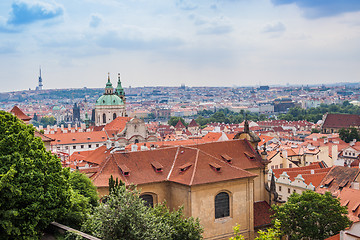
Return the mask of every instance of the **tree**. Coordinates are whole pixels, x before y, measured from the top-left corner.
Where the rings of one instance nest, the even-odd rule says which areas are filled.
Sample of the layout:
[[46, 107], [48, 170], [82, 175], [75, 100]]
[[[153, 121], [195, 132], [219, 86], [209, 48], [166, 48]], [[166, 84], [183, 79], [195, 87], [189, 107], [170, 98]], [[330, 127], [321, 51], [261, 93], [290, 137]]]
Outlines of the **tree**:
[[187, 126], [187, 125], [185, 121], [182, 117], [177, 117], [173, 116], [168, 120], [168, 124], [175, 127], [179, 120], [185, 125], [183, 126]]
[[164, 205], [159, 205], [152, 208], [145, 206], [144, 201], [139, 198], [139, 193], [133, 185], [128, 190], [125, 185], [120, 184], [114, 187], [107, 198], [106, 202], [99, 205], [83, 226], [82, 230], [105, 240], [116, 239], [131, 239], [135, 240], [139, 239], [195, 239], [201, 239], [202, 228], [200, 226], [199, 221], [192, 218], [184, 218], [181, 210], [170, 213]]
[[85, 222], [89, 214], [91, 214], [94, 207], [98, 206], [98, 201], [99, 199], [97, 191], [91, 180], [84, 174], [78, 171], [70, 172], [69, 180], [70, 186], [70, 200], [71, 204], [70, 206], [61, 218], [58, 219], [58, 221], [64, 224], [76, 229], [80, 229], [81, 225]]
[[304, 192], [300, 195], [296, 193], [292, 194], [286, 203], [280, 206], [273, 205], [272, 208], [276, 213], [272, 216], [281, 223], [281, 231], [292, 239], [324, 239], [336, 234], [342, 230], [349, 226], [350, 222], [346, 215], [347, 213], [346, 207], [341, 206], [338, 199], [332, 197], [330, 192], [327, 192], [323, 195], [317, 193], [309, 190]]
[[52, 126], [56, 124], [56, 119], [52, 116], [45, 116], [41, 118], [40, 123], [42, 125], [45, 127], [49, 125]]
[[[274, 224], [274, 228], [269, 228], [265, 231], [259, 230], [258, 233], [258, 237], [257, 237], [253, 240], [280, 240], [281, 238], [281, 232], [280, 227], [281, 225], [279, 221], [277, 220], [275, 220]], [[242, 240], [246, 239], [240, 234], [240, 225], [236, 225], [233, 229], [234, 229], [234, 234], [235, 236], [230, 238], [229, 240]]]
[[356, 128], [352, 127], [347, 129], [343, 128], [339, 130], [339, 137], [344, 141], [347, 143], [348, 143], [354, 139], [356, 139], [358, 142], [360, 139], [360, 137], [358, 132]]
[[34, 128], [30, 125], [26, 125], [16, 117], [9, 113], [0, 110], [0, 220], [0, 239], [38, 239], [41, 232], [46, 226], [64, 213], [70, 204], [69, 184], [67, 182], [69, 175], [69, 171], [61, 167], [60, 160], [49, 152], [47, 152], [41, 139], [34, 136]]

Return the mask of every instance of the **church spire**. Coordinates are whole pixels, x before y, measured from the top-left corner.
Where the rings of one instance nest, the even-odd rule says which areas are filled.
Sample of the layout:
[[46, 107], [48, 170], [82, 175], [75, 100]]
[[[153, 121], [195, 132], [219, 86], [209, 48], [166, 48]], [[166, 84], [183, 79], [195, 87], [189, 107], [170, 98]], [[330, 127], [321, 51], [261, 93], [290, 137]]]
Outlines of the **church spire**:
[[125, 92], [122, 86], [120, 78], [120, 73], [118, 73], [118, 79], [117, 86], [115, 90], [115, 94], [120, 97], [123, 100], [124, 104], [126, 100], [125, 97]]
[[110, 73], [108, 73], [108, 82], [106, 84], [105, 90], [105, 94], [113, 94], [113, 87], [111, 82], [110, 81]]

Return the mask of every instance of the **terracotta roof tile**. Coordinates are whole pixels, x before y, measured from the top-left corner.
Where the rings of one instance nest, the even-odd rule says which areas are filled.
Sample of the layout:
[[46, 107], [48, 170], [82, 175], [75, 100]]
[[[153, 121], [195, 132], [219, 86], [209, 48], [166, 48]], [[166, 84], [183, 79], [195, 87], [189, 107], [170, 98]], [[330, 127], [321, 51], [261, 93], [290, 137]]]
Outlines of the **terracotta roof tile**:
[[322, 127], [325, 128], [348, 128], [352, 126], [360, 126], [360, 117], [359, 115], [347, 114], [327, 114], [327, 115], [324, 122]]
[[260, 201], [262, 202], [255, 202], [254, 205], [254, 228], [259, 228], [270, 225], [271, 224], [271, 220], [270, 216], [272, 215], [270, 211], [271, 209], [270, 205], [265, 201]]
[[[115, 152], [109, 155], [102, 154], [101, 159], [102, 162], [97, 174], [93, 178], [94, 184], [99, 187], [108, 185], [108, 180], [112, 174], [115, 179], [117, 177], [126, 183], [143, 184], [151, 182], [171, 181], [187, 185], [193, 185], [243, 178], [255, 177], [258, 176], [245, 170], [264, 166], [260, 157], [251, 147], [246, 140], [231, 140], [233, 141], [217, 142], [187, 146], [168, 147], [145, 151], [127, 152]], [[123, 176], [118, 168], [124, 163], [131, 172], [128, 176]], [[251, 152], [255, 156], [255, 160], [250, 160], [242, 153], [246, 151]], [[155, 161], [163, 167], [161, 172], [154, 171], [153, 165]], [[221, 156], [225, 154], [232, 158], [232, 164], [226, 163]], [[210, 163], [214, 163], [221, 168], [219, 172], [215, 171], [211, 168]], [[183, 172], [182, 170], [185, 165], [189, 167]]]
[[19, 108], [15, 105], [10, 111], [10, 113], [14, 114], [16, 116], [20, 119], [24, 121], [30, 121], [32, 118], [28, 116]]
[[359, 217], [358, 217], [360, 214], [360, 206], [359, 208], [360, 200], [360, 190], [347, 188], [343, 188], [341, 192], [338, 197], [342, 206], [346, 205], [348, 209], [348, 216], [351, 221], [356, 222], [360, 221]]
[[64, 133], [46, 134], [46, 136], [56, 140], [52, 141], [52, 145], [69, 144], [87, 143], [100, 142], [105, 142], [107, 139], [106, 133], [103, 131], [95, 131], [91, 132], [82, 132], [68, 133]]

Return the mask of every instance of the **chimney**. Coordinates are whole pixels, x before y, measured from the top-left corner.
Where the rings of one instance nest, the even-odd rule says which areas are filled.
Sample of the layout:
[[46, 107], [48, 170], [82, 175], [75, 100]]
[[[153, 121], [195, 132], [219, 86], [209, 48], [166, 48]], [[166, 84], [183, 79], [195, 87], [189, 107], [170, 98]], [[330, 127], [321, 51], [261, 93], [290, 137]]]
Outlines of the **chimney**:
[[106, 148], [109, 149], [111, 148], [111, 142], [112, 141], [108, 140], [106, 142]]
[[138, 147], [135, 143], [134, 145], [131, 146], [131, 151], [137, 151]]
[[314, 174], [315, 173], [313, 168], [312, 170], [311, 168], [311, 174]]
[[71, 128], [71, 124], [68, 124], [68, 130], [72, 129]]
[[338, 146], [335, 144], [333, 144], [332, 147], [332, 164], [334, 165], [338, 158]]

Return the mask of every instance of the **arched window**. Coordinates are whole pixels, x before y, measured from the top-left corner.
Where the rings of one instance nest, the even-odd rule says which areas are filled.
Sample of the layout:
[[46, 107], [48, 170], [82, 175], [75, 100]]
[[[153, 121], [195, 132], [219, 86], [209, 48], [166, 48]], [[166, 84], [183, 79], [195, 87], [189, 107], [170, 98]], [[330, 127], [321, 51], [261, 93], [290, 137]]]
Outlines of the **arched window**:
[[139, 140], [137, 139], [135, 139], [134, 143], [139, 143]]
[[144, 199], [144, 202], [145, 206], [149, 207], [153, 207], [153, 196], [149, 194], [142, 194], [144, 195], [140, 195], [140, 197], [143, 201]]
[[103, 123], [106, 123], [106, 114], [104, 112], [103, 117]]
[[230, 201], [229, 194], [225, 192], [221, 192], [215, 196], [215, 219], [230, 216]]
[[114, 113], [113, 116], [113, 120], [116, 119], [116, 113]]

